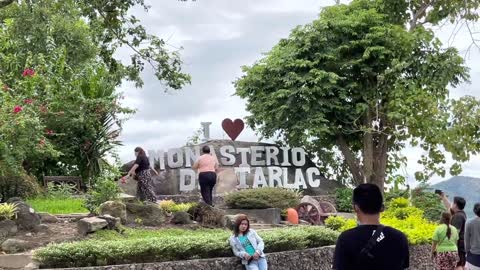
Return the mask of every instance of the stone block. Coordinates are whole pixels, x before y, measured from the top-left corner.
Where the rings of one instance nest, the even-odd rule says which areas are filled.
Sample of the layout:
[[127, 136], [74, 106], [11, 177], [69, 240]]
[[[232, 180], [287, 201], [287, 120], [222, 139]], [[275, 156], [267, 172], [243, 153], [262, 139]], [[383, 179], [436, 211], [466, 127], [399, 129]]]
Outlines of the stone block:
[[9, 253], [16, 253], [24, 251], [29, 249], [30, 247], [31, 249], [32, 244], [27, 241], [18, 239], [8, 239], [2, 243], [1, 247], [4, 252]]
[[59, 221], [57, 217], [48, 213], [39, 213], [40, 218], [42, 223], [57, 223]]
[[98, 218], [99, 217], [87, 217], [89, 218], [84, 218], [78, 221], [77, 225], [77, 229], [79, 233], [79, 234], [84, 235], [100, 230], [108, 226], [108, 222], [106, 220]]

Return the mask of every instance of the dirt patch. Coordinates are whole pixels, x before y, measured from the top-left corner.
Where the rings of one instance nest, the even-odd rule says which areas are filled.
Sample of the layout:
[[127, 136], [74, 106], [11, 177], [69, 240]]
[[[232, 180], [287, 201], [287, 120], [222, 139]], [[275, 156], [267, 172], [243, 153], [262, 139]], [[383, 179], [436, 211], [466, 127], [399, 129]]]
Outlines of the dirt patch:
[[66, 219], [60, 219], [59, 223], [53, 223], [47, 224], [50, 230], [38, 233], [19, 231], [13, 238], [28, 241], [31, 245], [31, 249], [35, 249], [39, 247], [45, 246], [50, 243], [57, 243], [75, 241], [85, 238], [78, 234], [77, 229], [77, 223], [73, 221]]

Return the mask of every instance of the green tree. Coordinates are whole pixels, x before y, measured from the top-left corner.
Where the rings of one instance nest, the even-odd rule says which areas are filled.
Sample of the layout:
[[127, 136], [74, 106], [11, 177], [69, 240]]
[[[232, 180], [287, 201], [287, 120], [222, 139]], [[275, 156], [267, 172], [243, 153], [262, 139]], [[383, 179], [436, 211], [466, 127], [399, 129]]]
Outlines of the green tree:
[[[124, 118], [135, 111], [121, 105], [122, 95], [115, 90], [125, 80], [133, 80], [138, 87], [142, 85], [140, 74], [145, 63], [152, 66], [158, 79], [169, 88], [178, 89], [191, 80], [189, 76], [180, 71], [181, 63], [178, 53], [167, 51], [165, 42], [154, 36], [149, 35], [134, 17], [127, 15], [128, 11], [135, 6], [145, 6], [143, 1], [109, 1], [40, 0], [36, 1], [0, 1], [0, 81], [5, 90], [0, 94], [2, 114], [0, 118], [0, 155], [0, 169], [10, 168], [10, 174], [27, 172], [37, 176], [57, 174], [66, 175], [82, 175], [86, 181], [99, 174], [105, 164], [105, 156], [119, 143], [118, 138]], [[133, 50], [131, 65], [124, 65], [114, 56], [117, 49], [126, 46]], [[13, 113], [14, 107], [22, 105], [23, 113]], [[29, 100], [28, 104], [24, 104], [24, 100]]]
[[[427, 153], [418, 158], [425, 169], [414, 174], [418, 180], [426, 181], [432, 174], [445, 175], [445, 151], [450, 153], [456, 162], [449, 170], [454, 175], [461, 171], [460, 163], [466, 161], [480, 150], [479, 132], [480, 106], [478, 100], [468, 96], [455, 100], [449, 98], [449, 89], [468, 79], [468, 71], [455, 48], [444, 48], [433, 32], [422, 25], [427, 22], [438, 23], [447, 18], [459, 16], [460, 8], [451, 8], [446, 14], [444, 8], [452, 1], [423, 1], [427, 3], [439, 2], [441, 6], [430, 7], [429, 13], [411, 18], [412, 6], [401, 1], [384, 1], [354, 0], [348, 5], [341, 5], [325, 8], [313, 23], [294, 29], [288, 38], [281, 40], [267, 55], [252, 66], [243, 68], [245, 74], [235, 82], [237, 94], [247, 100], [247, 109], [251, 114], [247, 119], [248, 124], [265, 137], [277, 137], [281, 142], [293, 146], [303, 146], [318, 158], [320, 167], [326, 175], [349, 180], [353, 184], [368, 182], [374, 183], [383, 188], [385, 182], [407, 160], [400, 153], [409, 144], [420, 147]], [[410, 22], [410, 28], [405, 27]]]

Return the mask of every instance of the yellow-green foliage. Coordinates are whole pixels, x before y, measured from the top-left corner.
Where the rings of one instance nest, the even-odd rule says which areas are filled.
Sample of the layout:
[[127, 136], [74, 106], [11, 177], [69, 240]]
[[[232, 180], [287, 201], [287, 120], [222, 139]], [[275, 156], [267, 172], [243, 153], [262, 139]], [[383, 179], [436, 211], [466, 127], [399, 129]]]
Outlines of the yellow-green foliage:
[[436, 225], [423, 217], [423, 211], [415, 207], [409, 206], [410, 204], [408, 200], [404, 198], [397, 198], [392, 201], [386, 211], [382, 213], [381, 220], [382, 224], [395, 228], [406, 234], [410, 244], [414, 245], [421, 244], [426, 244], [431, 242], [431, 238], [435, 229]]
[[166, 212], [174, 213], [175, 212], [188, 212], [189, 210], [197, 205], [197, 203], [180, 203], [178, 204], [176, 203], [172, 200], [163, 200], [158, 203], [161, 209], [165, 211]]
[[356, 221], [353, 219], [347, 219], [343, 217], [339, 216], [330, 216], [325, 222], [325, 226], [328, 228], [341, 232], [351, 229], [356, 227], [357, 225]]
[[[407, 236], [408, 240], [411, 245], [426, 244], [431, 242], [431, 238], [437, 224], [431, 222], [423, 217], [423, 211], [415, 207], [409, 206], [410, 204], [408, 200], [404, 198], [397, 198], [392, 201], [386, 211], [381, 214], [381, 223], [387, 226], [389, 226], [401, 231]], [[342, 217], [330, 217], [324, 222], [327, 227], [340, 232], [356, 227], [356, 221], [353, 219], [346, 219]]]
[[17, 205], [14, 203], [3, 203], [1, 204], [0, 205], [0, 221], [3, 220], [11, 220], [14, 218], [17, 211]]

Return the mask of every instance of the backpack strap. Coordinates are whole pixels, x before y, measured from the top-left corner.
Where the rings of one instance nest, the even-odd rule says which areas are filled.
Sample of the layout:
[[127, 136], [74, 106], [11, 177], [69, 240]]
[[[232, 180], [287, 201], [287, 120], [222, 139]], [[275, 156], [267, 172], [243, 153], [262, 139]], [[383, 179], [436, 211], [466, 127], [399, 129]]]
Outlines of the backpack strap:
[[366, 245], [364, 246], [360, 252], [359, 257], [360, 258], [364, 257], [368, 257], [369, 259], [373, 259], [374, 257], [372, 253], [371, 255], [371, 250], [375, 247], [378, 242], [377, 239], [379, 238], [385, 227], [382, 225], [378, 225], [378, 226], [375, 231], [368, 241]]

